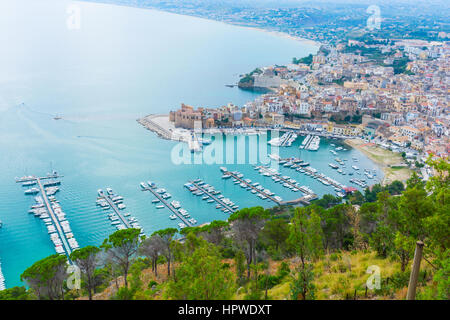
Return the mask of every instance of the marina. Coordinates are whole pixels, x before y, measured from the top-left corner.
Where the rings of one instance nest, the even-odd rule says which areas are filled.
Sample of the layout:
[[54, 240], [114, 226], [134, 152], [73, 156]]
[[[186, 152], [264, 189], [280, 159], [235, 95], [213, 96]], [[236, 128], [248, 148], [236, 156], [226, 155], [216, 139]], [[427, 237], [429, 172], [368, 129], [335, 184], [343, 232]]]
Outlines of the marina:
[[291, 131], [289, 131], [285, 133], [280, 137], [276, 137], [270, 140], [268, 143], [269, 144], [273, 146], [282, 147], [290, 147], [295, 140], [297, 139], [298, 135], [295, 133]]
[[168, 217], [172, 220], [173, 220], [174, 215], [180, 219], [183, 222], [178, 224], [179, 228], [181, 229], [185, 227], [192, 227], [193, 223], [186, 218], [185, 216], [187, 216], [187, 212], [183, 209], [179, 209], [177, 210], [173, 205], [168, 203], [163, 197], [163, 196], [160, 194], [165, 193], [166, 190], [161, 188], [156, 190], [155, 191], [156, 185], [153, 188], [147, 185], [144, 184], [146, 183], [141, 182], [140, 186], [141, 186], [142, 191], [149, 191], [160, 201], [161, 205], [162, 205], [168, 208], [168, 209], [174, 214]]
[[193, 194], [200, 191], [208, 197], [203, 200], [210, 201], [207, 199], [214, 200], [209, 203], [217, 202], [216, 209], [220, 209], [225, 212], [230, 212], [232, 213], [237, 211], [238, 206], [233, 203], [230, 199], [224, 198], [224, 196], [217, 196], [220, 192], [215, 191], [214, 188], [206, 184], [201, 180], [189, 181], [185, 186]]
[[129, 217], [130, 213], [121, 214], [121, 210], [125, 209], [126, 207], [123, 203], [123, 197], [115, 194], [112, 189], [106, 188], [107, 192], [106, 193], [101, 189], [98, 190], [98, 197], [96, 203], [100, 206], [106, 210], [111, 209], [115, 212], [107, 214], [111, 222], [111, 225], [115, 226], [117, 230], [120, 230], [128, 228], [135, 228], [141, 230], [141, 235], [144, 235], [144, 230], [142, 226], [141, 227], [135, 217]]
[[[79, 247], [78, 243], [73, 234], [69, 224], [61, 207], [56, 199], [53, 195], [56, 191], [53, 186], [62, 184], [61, 182], [56, 180], [50, 180], [60, 178], [56, 172], [54, 172], [46, 177], [41, 178], [34, 176], [25, 177], [16, 179], [16, 183], [26, 183], [26, 187], [30, 182], [35, 181], [38, 186], [38, 192], [29, 193], [27, 189], [24, 194], [35, 194], [40, 193], [40, 195], [34, 198], [36, 204], [31, 207], [30, 213], [43, 220], [47, 228], [50, 238], [54, 245], [55, 251], [59, 254], [65, 254], [70, 262], [70, 255], [72, 251], [78, 249]], [[51, 186], [46, 188], [45, 186]]]
[[[296, 199], [284, 201], [281, 197], [276, 195], [269, 190], [264, 188], [259, 183], [258, 185], [252, 184], [247, 179], [243, 179], [243, 175], [240, 173], [235, 171], [233, 172], [228, 171], [226, 168], [222, 167], [219, 169], [225, 174], [229, 174], [235, 179], [240, 182], [240, 186], [247, 189], [252, 191], [252, 193], [257, 194], [262, 200], [268, 199], [274, 202], [278, 205], [296, 204], [301, 203], [305, 205], [309, 205], [311, 200], [318, 198], [313, 192], [304, 188], [306, 195]], [[299, 191], [303, 191], [299, 187]]]
[[320, 142], [321, 138], [317, 135], [308, 135], [304, 140], [299, 148], [311, 151], [316, 151], [318, 150], [320, 146]]
[[[305, 167], [302, 167], [298, 165], [293, 165], [288, 168], [295, 170], [300, 173], [305, 174], [315, 179], [316, 179], [322, 183], [327, 186], [331, 186], [343, 190], [346, 186], [320, 172], [314, 168], [309, 166]], [[282, 159], [282, 160], [286, 161], [290, 161], [296, 163], [300, 163], [304, 161], [300, 159], [293, 157], [294, 158]], [[333, 164], [328, 165], [334, 169], [336, 169], [339, 167]]]
[[5, 290], [6, 288], [6, 283], [5, 278], [2, 271], [2, 265], [0, 260], [0, 291]]

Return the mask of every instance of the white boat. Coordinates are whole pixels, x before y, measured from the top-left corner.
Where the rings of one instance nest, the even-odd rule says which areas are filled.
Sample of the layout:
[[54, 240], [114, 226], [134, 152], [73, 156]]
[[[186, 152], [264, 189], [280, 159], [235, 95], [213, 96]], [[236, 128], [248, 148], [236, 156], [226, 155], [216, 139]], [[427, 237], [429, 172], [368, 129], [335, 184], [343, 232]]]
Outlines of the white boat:
[[162, 205], [157, 205], [156, 208], [158, 209], [162, 209], [166, 206]]
[[168, 217], [172, 220], [176, 220], [177, 218], [178, 217], [174, 214], [173, 214]]
[[32, 189], [25, 190], [24, 193], [28, 195], [31, 194], [35, 194], [39, 193], [39, 189], [37, 188], [30, 188]]
[[147, 187], [145, 183], [143, 182], [140, 183], [141, 188], [145, 190], [146, 188], [147, 190]]
[[176, 209], [180, 208], [181, 206], [179, 202], [174, 200], [174, 201], [171, 202], [171, 205]]

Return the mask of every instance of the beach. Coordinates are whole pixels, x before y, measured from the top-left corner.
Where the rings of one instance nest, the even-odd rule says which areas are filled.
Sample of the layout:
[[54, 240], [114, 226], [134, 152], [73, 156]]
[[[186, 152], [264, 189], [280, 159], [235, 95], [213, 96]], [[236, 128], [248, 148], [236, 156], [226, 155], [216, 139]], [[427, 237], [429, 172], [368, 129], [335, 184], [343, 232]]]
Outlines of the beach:
[[381, 168], [384, 173], [384, 177], [381, 184], [385, 185], [391, 183], [396, 180], [404, 182], [411, 176], [412, 170], [406, 167], [403, 159], [399, 153], [395, 153], [391, 151], [383, 149], [379, 147], [372, 143], [367, 143], [360, 139], [346, 139], [344, 142], [348, 145], [364, 153], [367, 157], [373, 161]]

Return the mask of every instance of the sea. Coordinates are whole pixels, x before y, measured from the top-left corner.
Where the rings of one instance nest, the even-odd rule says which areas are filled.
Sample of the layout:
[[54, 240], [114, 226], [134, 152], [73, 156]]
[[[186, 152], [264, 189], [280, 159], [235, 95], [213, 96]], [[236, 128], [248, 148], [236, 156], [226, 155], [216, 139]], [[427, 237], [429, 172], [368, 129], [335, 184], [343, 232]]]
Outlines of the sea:
[[[226, 218], [229, 214], [216, 209], [214, 205], [192, 195], [183, 185], [193, 179], [202, 179], [243, 208], [258, 205], [268, 208], [274, 205], [235, 185], [231, 179], [224, 180], [219, 169], [223, 164], [179, 164], [173, 161], [173, 150], [180, 143], [161, 139], [137, 123], [136, 119], [149, 114], [166, 114], [184, 103], [198, 107], [217, 107], [231, 103], [240, 106], [258, 97], [261, 93], [226, 87], [237, 82], [240, 75], [264, 65], [286, 65], [295, 57], [302, 57], [319, 50], [316, 45], [261, 31], [203, 19], [144, 9], [84, 2], [57, 0], [17, 0], [0, 2], [0, 151], [0, 219], [3, 223], [0, 233], [0, 261], [7, 288], [23, 284], [19, 278], [24, 270], [38, 260], [55, 253], [44, 222], [28, 213], [35, 197], [24, 195], [25, 188], [15, 182], [15, 177], [30, 175], [43, 176], [55, 170], [62, 176], [60, 190], [56, 195], [80, 246], [98, 245], [115, 230], [107, 216], [107, 212], [96, 206], [97, 190], [109, 187], [124, 198], [125, 210], [137, 219], [147, 235], [165, 227], [178, 227], [179, 220], [169, 220], [169, 209], [157, 209], [152, 202], [154, 198], [150, 193], [141, 191], [140, 182], [151, 180], [171, 194], [200, 224]], [[317, 152], [298, 149], [303, 137], [299, 137], [291, 147], [280, 148], [280, 155], [301, 157], [321, 172], [347, 185], [350, 177], [340, 175], [327, 165], [336, 157], [328, 151], [340, 145], [340, 141], [323, 139]], [[300, 196], [258, 173], [248, 161], [243, 164], [224, 164], [229, 170], [239, 170], [247, 178], [260, 183], [286, 200]], [[312, 189], [319, 195], [335, 192], [333, 188], [282, 166], [280, 171]], [[356, 156], [360, 168], [376, 169], [377, 174], [374, 181], [382, 177], [381, 171], [360, 152], [345, 146], [338, 156], [348, 160], [348, 168]], [[230, 135], [213, 140], [213, 145], [231, 139], [235, 141], [236, 149], [245, 147], [248, 136]], [[258, 136], [265, 148], [268, 137]]]

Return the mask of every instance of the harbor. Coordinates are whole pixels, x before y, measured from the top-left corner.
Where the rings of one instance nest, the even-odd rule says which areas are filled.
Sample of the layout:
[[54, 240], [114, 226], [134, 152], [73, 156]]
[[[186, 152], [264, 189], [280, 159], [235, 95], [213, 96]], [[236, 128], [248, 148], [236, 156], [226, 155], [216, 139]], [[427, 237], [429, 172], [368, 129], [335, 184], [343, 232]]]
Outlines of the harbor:
[[287, 131], [289, 132], [285, 132], [281, 137], [276, 137], [270, 140], [268, 143], [269, 144], [273, 146], [282, 147], [290, 147], [297, 138], [298, 136], [297, 134], [291, 131]]
[[144, 230], [135, 217], [131, 217], [129, 213], [122, 214], [120, 210], [125, 210], [126, 206], [123, 202], [123, 197], [114, 193], [114, 191], [110, 188], [106, 188], [106, 193], [101, 189], [98, 190], [98, 196], [96, 204], [101, 207], [106, 211], [112, 209], [114, 213], [109, 213], [108, 217], [111, 222], [111, 225], [115, 226], [117, 230], [120, 230], [130, 228], [140, 229], [142, 235], [144, 235]]
[[202, 199], [207, 201], [207, 203], [211, 203], [216, 202], [216, 208], [226, 213], [233, 213], [237, 211], [239, 206], [237, 205], [229, 199], [219, 194], [221, 193], [213, 188], [215, 187], [210, 186], [200, 179], [191, 181], [184, 185], [193, 195], [199, 196], [203, 196]]
[[[182, 209], [180, 204], [173, 201], [170, 203], [168, 203], [167, 199], [170, 198], [165, 189], [161, 188], [157, 188], [156, 184], [152, 182], [148, 183], [141, 182], [140, 184], [142, 191], [148, 191], [153, 194], [157, 198], [151, 202], [158, 203], [162, 203], [162, 205], [156, 205], [159, 206], [164, 206], [170, 210], [173, 214], [169, 218], [173, 220], [177, 218], [183, 221], [178, 224], [178, 228], [182, 229], [186, 227], [191, 227], [197, 222], [193, 223], [195, 220], [188, 221], [188, 213], [186, 210]], [[164, 196], [165, 193], [168, 196]], [[158, 202], [154, 201], [158, 199]]]
[[70, 264], [70, 255], [72, 251], [78, 249], [79, 245], [72, 232], [69, 222], [66, 218], [66, 214], [63, 212], [58, 200], [54, 196], [59, 190], [57, 186], [62, 183], [57, 179], [61, 177], [55, 172], [44, 177], [30, 176], [15, 179], [17, 183], [22, 183], [22, 187], [29, 187], [33, 185], [38, 185], [24, 191], [24, 195], [34, 195], [35, 204], [33, 204], [29, 213], [41, 219], [46, 225], [51, 241], [53, 242], [56, 253], [66, 255]]
[[[326, 186], [330, 186], [335, 188], [336, 194], [341, 197], [345, 196], [345, 190], [347, 187], [343, 184], [328, 176], [322, 173], [318, 172], [318, 170], [310, 166], [304, 166], [305, 161], [299, 158], [291, 157], [292, 158], [280, 159], [278, 164], [282, 164], [284, 168], [285, 167], [294, 170], [299, 173], [304, 174], [320, 182]], [[337, 166], [333, 165], [329, 167], [332, 167], [333, 169], [337, 169]]]
[[0, 291], [7, 289], [6, 288], [6, 281], [2, 271], [2, 264], [0, 259]]
[[[318, 198], [313, 192], [306, 189], [304, 189], [306, 195], [295, 199], [284, 201], [281, 197], [276, 195], [268, 189], [264, 187], [258, 183], [252, 183], [250, 179], [245, 179], [242, 173], [235, 171], [232, 172], [227, 170], [224, 166], [220, 168], [224, 175], [228, 175], [235, 179], [235, 184], [238, 184], [242, 187], [255, 194], [263, 200], [267, 199], [273, 202], [278, 205], [291, 205], [300, 203], [305, 205], [309, 205], [311, 200]], [[297, 188], [297, 186], [294, 187]]]

